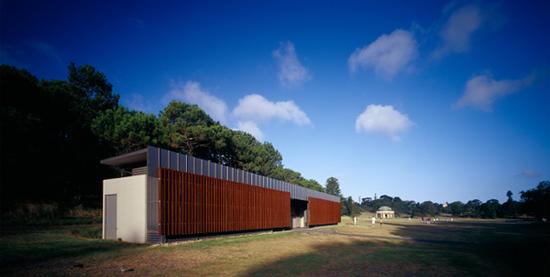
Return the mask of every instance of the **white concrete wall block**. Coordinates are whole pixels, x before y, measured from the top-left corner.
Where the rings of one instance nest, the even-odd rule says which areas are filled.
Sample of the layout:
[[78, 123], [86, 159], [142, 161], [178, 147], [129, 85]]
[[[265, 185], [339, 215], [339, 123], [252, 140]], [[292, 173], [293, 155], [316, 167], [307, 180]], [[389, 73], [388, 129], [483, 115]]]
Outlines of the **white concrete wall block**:
[[[113, 194], [117, 194], [117, 237], [124, 241], [139, 243], [145, 243], [147, 236], [147, 197], [147, 174], [111, 179], [103, 180], [103, 202], [105, 201], [105, 195]], [[105, 221], [105, 202], [103, 204], [103, 237], [105, 233], [104, 227]]]

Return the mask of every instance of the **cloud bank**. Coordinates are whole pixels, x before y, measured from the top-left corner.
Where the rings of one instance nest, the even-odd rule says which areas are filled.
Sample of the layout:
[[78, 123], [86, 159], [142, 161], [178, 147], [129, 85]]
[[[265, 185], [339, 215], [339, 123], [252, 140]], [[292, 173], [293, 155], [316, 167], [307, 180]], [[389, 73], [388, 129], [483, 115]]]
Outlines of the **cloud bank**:
[[357, 117], [355, 125], [356, 132], [361, 133], [377, 133], [389, 136], [393, 141], [400, 141], [398, 134], [404, 132], [414, 124], [407, 116], [394, 109], [394, 107], [390, 105], [368, 105], [366, 109]]
[[310, 120], [306, 114], [292, 101], [284, 101], [274, 102], [270, 101], [258, 94], [250, 94], [240, 99], [237, 107], [233, 110], [233, 114], [236, 118], [249, 121], [258, 122], [264, 122], [273, 119], [278, 119], [292, 122], [298, 125], [305, 125], [310, 124]]
[[482, 18], [480, 8], [474, 5], [468, 5], [458, 9], [451, 14], [440, 32], [441, 44], [432, 54], [432, 58], [440, 58], [448, 54], [466, 52], [469, 48], [471, 37], [474, 32], [480, 28], [482, 22]]
[[[272, 120], [278, 120], [290, 122], [300, 126], [311, 124], [309, 117], [292, 101], [283, 101], [273, 102], [258, 94], [253, 94], [247, 95], [238, 100], [238, 104], [230, 114], [226, 103], [221, 99], [213, 95], [208, 91], [202, 88], [198, 82], [192, 81], [188, 81], [183, 84], [174, 84], [171, 89], [163, 98], [164, 103], [175, 100], [197, 105], [213, 118], [223, 124], [227, 124], [229, 120], [237, 124], [236, 129], [246, 132], [252, 135], [260, 141], [264, 141], [264, 135], [259, 126]], [[146, 106], [141, 95], [134, 95], [127, 101], [130, 108], [138, 110], [146, 110]]]
[[417, 44], [413, 34], [407, 31], [397, 29], [390, 34], [381, 36], [367, 46], [355, 50], [348, 59], [348, 64], [350, 71], [354, 72], [358, 69], [373, 69], [377, 75], [387, 79], [391, 79], [401, 71], [409, 66], [418, 55]]
[[225, 124], [226, 122], [227, 104], [221, 99], [212, 95], [201, 87], [199, 83], [194, 81], [187, 81], [184, 85], [178, 84], [174, 85], [170, 92], [164, 97], [165, 102], [176, 100], [183, 101], [192, 104], [196, 104], [212, 117], [213, 119]]
[[237, 129], [251, 134], [261, 141], [264, 139], [263, 133], [259, 127], [259, 124], [274, 120], [279, 120], [291, 122], [299, 126], [309, 125], [311, 122], [309, 118], [293, 101], [282, 101], [274, 102], [269, 100], [258, 94], [250, 94], [240, 99], [238, 104], [233, 111], [233, 115], [238, 121], [238, 125]]
[[514, 80], [495, 80], [488, 74], [482, 74], [474, 77], [467, 81], [464, 92], [461, 98], [456, 102], [455, 107], [460, 108], [469, 107], [483, 111], [491, 111], [494, 103], [498, 99], [518, 91], [523, 88], [531, 84], [534, 78], [532, 75], [526, 77], [522, 79]]
[[281, 43], [280, 47], [273, 52], [273, 56], [277, 62], [279, 70], [278, 75], [279, 80], [282, 85], [288, 87], [298, 86], [302, 84], [311, 78], [311, 76], [307, 69], [300, 62], [296, 53], [294, 44], [291, 42], [284, 42], [286, 43]]

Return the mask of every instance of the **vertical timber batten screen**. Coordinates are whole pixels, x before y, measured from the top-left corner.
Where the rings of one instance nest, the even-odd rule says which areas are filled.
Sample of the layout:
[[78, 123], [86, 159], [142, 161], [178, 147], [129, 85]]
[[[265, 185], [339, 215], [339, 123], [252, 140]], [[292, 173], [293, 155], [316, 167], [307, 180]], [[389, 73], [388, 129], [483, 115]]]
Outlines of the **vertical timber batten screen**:
[[309, 205], [308, 209], [309, 213], [309, 225], [317, 225], [336, 224], [340, 222], [340, 213], [341, 205], [340, 203], [312, 197], [308, 197]]
[[162, 236], [175, 236], [249, 230], [263, 229], [284, 228], [290, 227], [290, 193], [245, 184], [171, 169], [158, 168], [159, 184], [159, 231]]
[[187, 155], [155, 147], [148, 146], [147, 151], [147, 159], [148, 175], [152, 177], [158, 178], [158, 168], [164, 168], [206, 176], [240, 183], [244, 183], [265, 188], [290, 192], [292, 199], [297, 199], [307, 201], [308, 197], [313, 197], [338, 202], [340, 201], [339, 197], [317, 191], [279, 180], [259, 175], [219, 164]]

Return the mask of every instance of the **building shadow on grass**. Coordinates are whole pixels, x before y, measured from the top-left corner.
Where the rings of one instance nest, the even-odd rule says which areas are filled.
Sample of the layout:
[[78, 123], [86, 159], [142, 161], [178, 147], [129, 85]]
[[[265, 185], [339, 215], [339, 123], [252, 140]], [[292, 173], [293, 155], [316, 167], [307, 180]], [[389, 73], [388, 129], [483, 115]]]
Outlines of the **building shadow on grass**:
[[395, 268], [383, 260], [387, 254], [382, 252], [384, 247], [392, 247], [390, 243], [370, 242], [358, 239], [350, 239], [348, 243], [327, 243], [314, 246], [312, 251], [305, 254], [287, 257], [252, 269], [245, 274], [247, 276], [354, 276], [377, 275], [399, 275], [404, 270], [411, 273], [417, 273], [420, 271], [412, 264], [407, 268]]
[[364, 233], [342, 234], [336, 229], [327, 229], [327, 231], [311, 230], [310, 236], [334, 235], [348, 238], [348, 240], [331, 243], [320, 243], [313, 246], [313, 250], [303, 254], [286, 257], [252, 269], [245, 274], [249, 276], [288, 276], [292, 275], [311, 276], [422, 276], [497, 275], [514, 276], [528, 273], [532, 276], [550, 276], [550, 248], [548, 224], [529, 224], [513, 222], [448, 222], [428, 225], [416, 224], [402, 224], [398, 222], [386, 221], [382, 227], [390, 228], [391, 237], [384, 237], [369, 236], [367, 227]]
[[0, 275], [4, 276], [15, 275], [21, 270], [27, 270], [49, 264], [51, 261], [63, 260], [66, 266], [80, 266], [77, 261], [80, 258], [92, 255], [96, 255], [115, 256], [125, 250], [143, 248], [143, 245], [104, 240], [87, 237], [88, 234], [97, 232], [97, 230], [89, 229], [98, 227], [82, 226], [72, 226], [68, 227], [60, 227], [39, 229], [31, 231], [27, 230], [20, 233], [11, 232], [0, 237]]

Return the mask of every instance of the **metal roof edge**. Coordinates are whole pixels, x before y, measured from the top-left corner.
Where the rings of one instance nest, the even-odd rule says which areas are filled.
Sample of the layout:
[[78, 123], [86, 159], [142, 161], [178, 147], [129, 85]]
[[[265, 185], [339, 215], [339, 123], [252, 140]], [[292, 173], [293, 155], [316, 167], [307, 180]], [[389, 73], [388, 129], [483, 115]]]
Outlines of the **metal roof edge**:
[[137, 156], [145, 154], [145, 161], [147, 158], [147, 151], [149, 147], [148, 145], [148, 147], [138, 150], [119, 155], [101, 160], [100, 163], [105, 165], [114, 166], [124, 164], [125, 161], [128, 161], [135, 162], [140, 160], [135, 160], [131, 159]]

